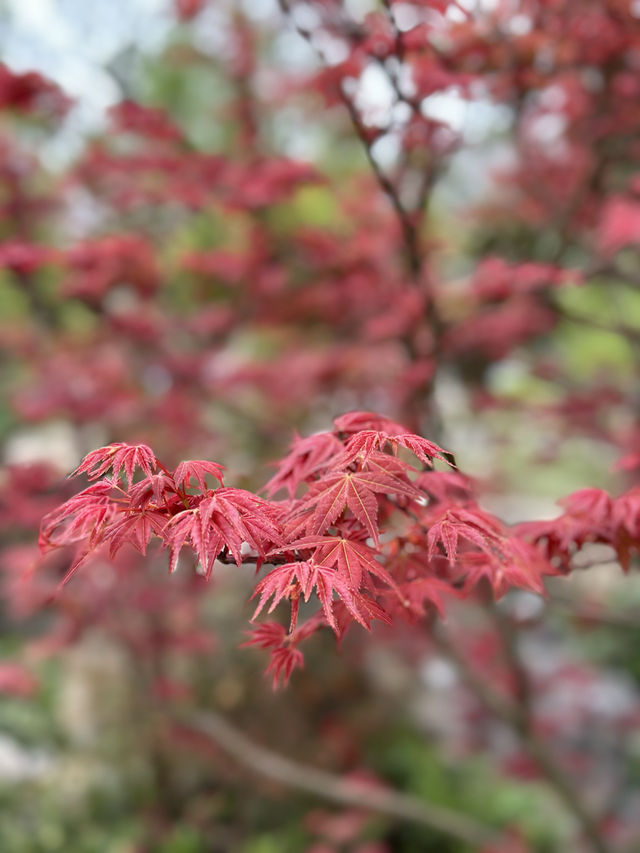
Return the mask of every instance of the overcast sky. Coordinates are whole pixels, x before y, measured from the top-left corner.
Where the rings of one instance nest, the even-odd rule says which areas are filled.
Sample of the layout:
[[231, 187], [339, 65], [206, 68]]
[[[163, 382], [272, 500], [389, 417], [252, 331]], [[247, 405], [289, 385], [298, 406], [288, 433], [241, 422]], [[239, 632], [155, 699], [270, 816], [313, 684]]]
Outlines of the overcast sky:
[[[125, 48], [154, 52], [160, 50], [175, 22], [172, 0], [0, 0], [0, 48], [2, 60], [16, 71], [37, 70], [54, 80], [76, 101], [76, 105], [62, 129], [47, 142], [41, 154], [50, 167], [64, 167], [79, 151], [87, 134], [100, 128], [104, 122], [106, 110], [121, 99], [122, 93], [110, 66]], [[445, 94], [432, 96], [428, 107], [432, 117], [446, 120], [458, 130], [484, 131], [496, 118], [480, 106], [472, 109], [459, 98]], [[208, 25], [202, 18], [200, 31], [208, 42], [201, 47], [215, 50], [216, 35], [221, 32], [216, 20], [224, 6], [237, 4], [256, 21], [278, 14], [277, 0], [216, 0], [207, 9]], [[374, 70], [363, 82], [360, 94], [362, 105], [386, 111], [391, 96], [387, 82]], [[292, 34], [280, 45], [287, 64], [299, 53], [302, 62], [309, 51], [300, 38]], [[358, 19], [371, 9], [371, 0], [344, 0], [349, 12]], [[304, 157], [304, 152], [295, 150], [288, 153]], [[488, 6], [493, 0], [483, 0]]]
[[37, 70], [59, 83], [66, 93], [76, 100], [77, 106], [60, 136], [51, 140], [48, 153], [53, 163], [66, 158], [79, 146], [84, 135], [101, 124], [106, 109], [120, 99], [120, 92], [116, 81], [105, 67], [127, 46], [134, 44], [143, 50], [156, 50], [161, 46], [174, 20], [170, 14], [170, 0], [4, 0], [0, 18], [0, 47], [3, 61], [15, 71]]

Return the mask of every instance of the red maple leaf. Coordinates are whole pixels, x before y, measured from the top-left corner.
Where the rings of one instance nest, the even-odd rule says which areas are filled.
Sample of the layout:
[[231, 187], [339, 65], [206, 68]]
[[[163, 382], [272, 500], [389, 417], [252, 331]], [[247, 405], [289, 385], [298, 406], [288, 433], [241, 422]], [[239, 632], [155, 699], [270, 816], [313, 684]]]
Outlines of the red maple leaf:
[[273, 650], [271, 654], [271, 658], [265, 672], [273, 675], [273, 687], [276, 688], [281, 678], [284, 686], [289, 682], [292, 673], [295, 668], [302, 668], [304, 665], [304, 655], [296, 646], [290, 645], [284, 645]]
[[427, 536], [429, 560], [433, 557], [439, 544], [443, 546], [450, 563], [455, 563], [460, 537], [477, 546], [482, 550], [491, 553], [496, 544], [502, 537], [502, 531], [498, 521], [477, 508], [468, 508], [453, 506], [448, 508], [436, 520], [431, 522], [429, 528]]
[[39, 542], [42, 550], [88, 540], [89, 548], [94, 547], [98, 544], [105, 523], [113, 517], [116, 508], [112, 498], [114, 486], [110, 480], [105, 480], [88, 487], [46, 515], [42, 519]]
[[302, 653], [297, 647], [293, 637], [287, 634], [286, 629], [278, 623], [271, 622], [260, 625], [249, 632], [250, 639], [243, 643], [244, 647], [254, 645], [262, 649], [271, 649], [271, 659], [265, 673], [273, 675], [273, 687], [276, 688], [281, 678], [286, 686], [294, 668], [304, 666], [304, 657]]
[[500, 598], [510, 589], [514, 587], [527, 589], [545, 596], [546, 594], [542, 581], [542, 575], [558, 574], [535, 546], [518, 539], [505, 539], [501, 543], [500, 551], [492, 554], [484, 552], [466, 552], [460, 555], [459, 567], [466, 578], [466, 588], [476, 586], [484, 577], [490, 583], [496, 598]]
[[146, 477], [142, 480], [130, 487], [128, 492], [130, 507], [138, 509], [144, 509], [152, 502], [158, 507], [166, 505], [171, 498], [171, 492], [175, 496], [176, 490], [176, 486], [172, 478], [163, 473], [158, 473]]
[[129, 543], [144, 555], [152, 536], [159, 536], [165, 527], [167, 519], [163, 513], [149, 509], [137, 509], [121, 513], [117, 519], [106, 527], [102, 536], [102, 541], [109, 543], [109, 555], [111, 559], [115, 557], [120, 548]]
[[391, 576], [375, 558], [376, 552], [364, 543], [338, 535], [334, 536], [308, 536], [287, 545], [287, 550], [294, 549], [302, 551], [313, 550], [313, 559], [315, 563], [335, 568], [354, 593], [364, 585], [371, 586], [371, 576], [377, 577], [399, 594], [398, 587]]
[[363, 411], [354, 411], [343, 414], [334, 420], [334, 425], [336, 430], [341, 433], [351, 434], [360, 432], [364, 430], [373, 430], [377, 431], [382, 430], [394, 434], [398, 434], [406, 432], [405, 428], [401, 425], [384, 416], [376, 413]]
[[321, 534], [326, 532], [347, 508], [353, 513], [375, 543], [379, 543], [379, 533], [377, 520], [378, 502], [376, 495], [393, 495], [419, 499], [424, 496], [407, 480], [403, 480], [382, 470], [372, 471], [362, 470], [330, 472], [314, 483], [300, 505], [300, 512], [310, 511], [306, 524], [306, 529], [309, 534]]
[[191, 507], [178, 513], [168, 521], [162, 532], [162, 537], [170, 552], [170, 572], [175, 570], [180, 551], [185, 544], [190, 544], [198, 557], [206, 578], [210, 577], [215, 559], [224, 550], [229, 551], [239, 566], [243, 560], [241, 549], [244, 542], [257, 552], [259, 558], [263, 558], [268, 549], [280, 543], [280, 529], [273, 509], [267, 502], [244, 490], [231, 488], [220, 488], [214, 492], [210, 492]]
[[292, 605], [290, 631], [294, 630], [297, 620], [299, 598], [302, 596], [305, 602], [309, 600], [311, 593], [315, 590], [323, 608], [327, 621], [335, 630], [337, 626], [333, 614], [333, 591], [350, 597], [343, 580], [338, 576], [336, 570], [316, 563], [312, 559], [284, 564], [276, 568], [267, 574], [257, 585], [253, 597], [261, 596], [252, 618], [257, 618], [269, 599], [273, 599], [267, 612], [271, 613], [283, 598], [288, 598]]
[[88, 454], [70, 476], [76, 476], [85, 472], [90, 480], [96, 479], [111, 469], [114, 479], [119, 477], [121, 470], [124, 470], [129, 487], [132, 483], [134, 469], [139, 468], [148, 476], [155, 470], [158, 464], [155, 456], [151, 448], [144, 444], [134, 445], [123, 443], [114, 443], [95, 450]]
[[400, 447], [407, 448], [425, 464], [432, 465], [434, 457], [447, 462], [450, 455], [436, 444], [414, 434], [403, 431], [399, 433], [391, 433], [381, 430], [362, 430], [348, 439], [344, 456], [341, 460], [344, 464], [349, 464], [357, 459], [364, 463], [373, 452], [389, 446], [395, 451]]
[[187, 461], [182, 461], [176, 468], [173, 474], [173, 480], [178, 488], [184, 485], [184, 488], [188, 488], [190, 484], [190, 480], [194, 479], [203, 493], [207, 490], [205, 478], [207, 474], [211, 475], [216, 478], [222, 486], [223, 480], [222, 472], [225, 467], [217, 463], [205, 460], [189, 460]]
[[285, 488], [292, 499], [299, 484], [307, 481], [323, 469], [327, 462], [336, 456], [342, 449], [342, 444], [332, 432], [322, 432], [304, 438], [296, 437], [289, 453], [283, 460], [277, 472], [266, 484], [265, 489], [268, 495], [272, 496], [281, 489]]

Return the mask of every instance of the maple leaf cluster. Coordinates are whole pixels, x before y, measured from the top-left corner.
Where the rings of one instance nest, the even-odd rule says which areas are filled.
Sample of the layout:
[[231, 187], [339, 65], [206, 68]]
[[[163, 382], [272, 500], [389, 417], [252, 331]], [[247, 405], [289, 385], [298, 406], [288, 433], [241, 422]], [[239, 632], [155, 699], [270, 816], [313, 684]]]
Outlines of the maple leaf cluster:
[[612, 497], [604, 490], [593, 488], [581, 490], [558, 501], [564, 508], [564, 512], [556, 518], [548, 521], [525, 522], [517, 527], [523, 537], [542, 545], [547, 556], [566, 571], [570, 570], [572, 557], [587, 543], [596, 543], [610, 546], [615, 551], [616, 559], [624, 569], [628, 571], [632, 552], [640, 548], [640, 487], [636, 486], [616, 497]]
[[[209, 579], [217, 561], [274, 566], [256, 583], [254, 620], [266, 607], [270, 614], [282, 600], [290, 605], [289, 628], [272, 622], [257, 628], [250, 642], [271, 650], [273, 679], [288, 678], [294, 666], [303, 663], [298, 643], [325, 624], [340, 637], [352, 621], [368, 629], [375, 618], [390, 624], [395, 618], [415, 619], [424, 616], [431, 604], [443, 612], [442, 595], [466, 596], [485, 578], [499, 598], [513, 586], [543, 593], [542, 577], [555, 571], [539, 549], [514, 536], [498, 519], [477, 507], [468, 481], [455, 470], [434, 470], [435, 460], [452, 465], [450, 453], [387, 418], [364, 412], [353, 412], [335, 419], [333, 430], [297, 439], [264, 489], [269, 499], [223, 484], [223, 466], [206, 460], [183, 461], [170, 472], [146, 445], [113, 444], [88, 453], [74, 474], [85, 474], [92, 484], [44, 516], [40, 541], [43, 551], [73, 545], [78, 550], [64, 581], [68, 580], [96, 549], [105, 549], [112, 561], [126, 544], [145, 554], [153, 537], [169, 551], [169, 571], [175, 571], [184, 547], [194, 553], [200, 572]], [[299, 625], [300, 607], [314, 601], [320, 606]], [[285, 500], [272, 500], [280, 492], [286, 492]]]

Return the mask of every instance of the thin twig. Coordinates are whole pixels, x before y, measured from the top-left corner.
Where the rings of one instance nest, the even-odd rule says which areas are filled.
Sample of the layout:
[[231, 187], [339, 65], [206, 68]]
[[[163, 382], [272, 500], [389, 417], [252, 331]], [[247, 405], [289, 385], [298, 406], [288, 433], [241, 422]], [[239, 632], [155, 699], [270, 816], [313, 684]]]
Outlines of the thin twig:
[[531, 709], [532, 691], [529, 677], [520, 655], [517, 632], [508, 616], [500, 608], [491, 597], [488, 601], [488, 608], [501, 641], [501, 645], [504, 657], [513, 675], [518, 706], [529, 728], [531, 722]]
[[[354, 102], [341, 83], [339, 87], [339, 94], [342, 102], [347, 110], [357, 136], [362, 145], [369, 164], [380, 187], [391, 203], [401, 229], [407, 253], [407, 261], [412, 277], [417, 278], [422, 268], [422, 258], [419, 243], [419, 229], [414, 216], [406, 209], [401, 200], [399, 189], [381, 167], [372, 152], [371, 141]], [[301, 37], [307, 42], [325, 66], [329, 65], [328, 61], [313, 39], [313, 34], [307, 29], [299, 25], [293, 17], [288, 0], [278, 0], [280, 8]]]

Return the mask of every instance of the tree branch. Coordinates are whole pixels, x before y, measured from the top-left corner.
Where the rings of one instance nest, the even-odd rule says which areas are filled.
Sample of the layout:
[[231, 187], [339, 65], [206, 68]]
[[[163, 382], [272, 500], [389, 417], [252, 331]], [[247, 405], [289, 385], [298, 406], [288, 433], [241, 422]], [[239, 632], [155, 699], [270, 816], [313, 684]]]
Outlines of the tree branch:
[[[339, 87], [340, 98], [348, 113], [356, 134], [364, 149], [368, 162], [381, 189], [390, 201], [401, 229], [406, 250], [408, 267], [413, 278], [417, 278], [421, 270], [422, 260], [418, 236], [419, 229], [413, 215], [405, 208], [400, 198], [399, 189], [383, 170], [373, 154], [370, 138], [354, 103], [341, 83]], [[278, 0], [281, 11], [290, 21], [298, 33], [311, 47], [325, 66], [329, 65], [326, 58], [314, 43], [312, 34], [309, 30], [298, 25], [293, 18], [288, 0]], [[391, 81], [400, 98], [405, 99]], [[423, 193], [426, 197], [428, 184]], [[424, 198], [421, 205], [424, 206]]]
[[400, 820], [416, 823], [470, 845], [475, 849], [497, 841], [500, 833], [468, 816], [443, 806], [425, 803], [409, 795], [348, 779], [293, 761], [254, 743], [217, 713], [208, 711], [190, 714], [178, 720], [179, 724], [214, 741], [221, 750], [252, 771], [287, 786], [336, 803], [342, 806], [358, 807]]
[[[488, 681], [471, 667], [461, 652], [445, 633], [441, 630], [435, 637], [437, 644], [448, 657], [454, 662], [463, 678], [479, 700], [519, 736], [524, 747], [535, 762], [544, 778], [572, 814], [582, 829], [593, 850], [597, 853], [612, 853], [612, 849], [602, 837], [595, 817], [577, 794], [574, 785], [558, 764], [545, 742], [533, 729], [530, 717], [523, 709], [492, 688]], [[516, 654], [513, 646], [509, 654]]]

